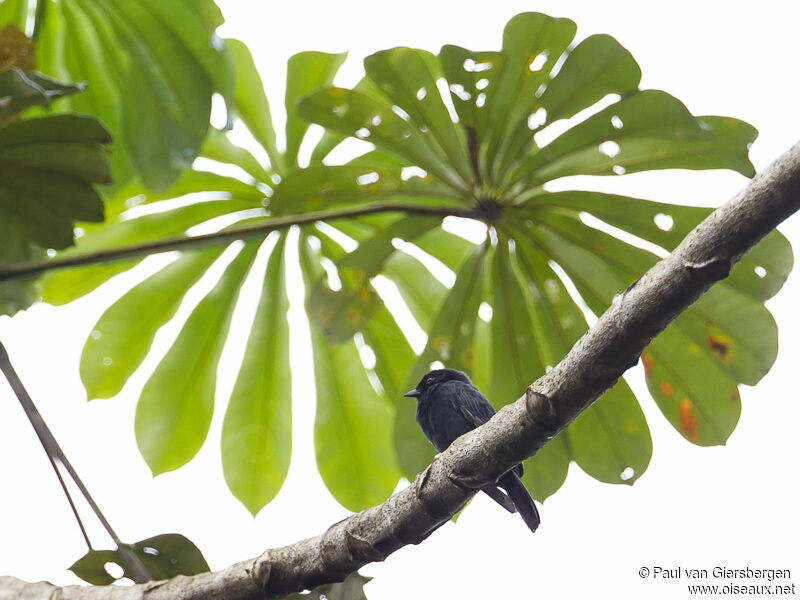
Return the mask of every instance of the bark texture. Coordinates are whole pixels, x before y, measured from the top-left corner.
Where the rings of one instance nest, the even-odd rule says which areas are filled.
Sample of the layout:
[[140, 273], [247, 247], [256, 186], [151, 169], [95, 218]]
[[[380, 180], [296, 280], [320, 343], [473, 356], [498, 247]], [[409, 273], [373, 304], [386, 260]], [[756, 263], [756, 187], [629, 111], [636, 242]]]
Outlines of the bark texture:
[[658, 263], [622, 294], [554, 369], [530, 385], [524, 397], [500, 410], [487, 424], [460, 438], [430, 464], [410, 486], [378, 506], [372, 507], [331, 526], [325, 533], [282, 548], [271, 549], [255, 559], [234, 565], [222, 571], [127, 587], [57, 587], [47, 583], [27, 583], [11, 577], [0, 577], [0, 599], [148, 600], [217, 598], [234, 600], [278, 597], [334, 581], [339, 581], [368, 562], [379, 561], [406, 544], [418, 544], [456, 513], [476, 491], [537, 451], [616, 382], [627, 369], [634, 365], [649, 342], [714, 283], [727, 276], [740, 257], [800, 206], [800, 144], [796, 145], [753, 179], [741, 193], [713, 213], [692, 231], [671, 255]]

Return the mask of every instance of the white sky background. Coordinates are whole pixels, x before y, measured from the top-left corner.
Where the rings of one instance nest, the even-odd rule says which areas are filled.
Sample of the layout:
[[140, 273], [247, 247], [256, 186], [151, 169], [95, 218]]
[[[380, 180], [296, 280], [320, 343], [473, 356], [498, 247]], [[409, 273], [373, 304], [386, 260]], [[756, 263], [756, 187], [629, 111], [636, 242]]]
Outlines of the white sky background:
[[[796, 378], [800, 328], [800, 277], [795, 273], [769, 305], [780, 327], [780, 354], [773, 369], [756, 388], [742, 388], [743, 415], [727, 446], [703, 449], [692, 446], [669, 426], [647, 394], [639, 366], [629, 374], [651, 428], [655, 450], [648, 471], [633, 487], [600, 484], [572, 464], [566, 485], [541, 507], [543, 525], [531, 536], [517, 515], [509, 515], [481, 494], [456, 523], [446, 525], [420, 546], [403, 548], [384, 563], [361, 570], [376, 579], [366, 587], [371, 600], [444, 597], [475, 598], [684, 598], [687, 582], [642, 580], [638, 574], [640, 566], [790, 568], [793, 583], [800, 584], [797, 458], [800, 415]], [[243, 39], [252, 50], [269, 94], [276, 123], [281, 124], [286, 59], [299, 50], [351, 51], [339, 83], [350, 85], [358, 79], [365, 54], [403, 44], [435, 51], [446, 42], [481, 50], [499, 47], [503, 24], [518, 11], [535, 10], [576, 20], [580, 38], [601, 32], [613, 34], [637, 59], [643, 70], [642, 86], [663, 89], [682, 99], [693, 113], [735, 116], [751, 123], [761, 131], [750, 155], [759, 170], [800, 138], [800, 85], [797, 81], [797, 26], [800, 21], [800, 4], [791, 0], [754, 2], [672, 1], [668, 5], [629, 1], [507, 1], [451, 3], [413, 0], [393, 3], [361, 2], [274, 2], [222, 0], [227, 20], [222, 35]], [[0, 333], [24, 382], [65, 450], [121, 537], [129, 542], [172, 530], [186, 535], [200, 547], [214, 570], [317, 533], [348, 514], [328, 493], [315, 469], [313, 455], [313, 381], [295, 372], [294, 452], [289, 477], [277, 499], [254, 519], [225, 487], [218, 450], [223, 405], [234, 381], [236, 347], [227, 347], [218, 385], [219, 403], [207, 444], [189, 466], [153, 479], [134, 443], [133, 418], [137, 396], [157, 361], [149, 360], [117, 399], [88, 403], [78, 375], [79, 350], [96, 318], [122, 288], [112, 282], [99, 292], [66, 307], [37, 306], [12, 319], [0, 317]], [[0, 385], [0, 573], [64, 584], [78, 581], [66, 569], [86, 548], [36, 437], [4, 381]], [[591, 181], [595, 187], [668, 202], [720, 205], [748, 182], [736, 173], [666, 171]], [[780, 228], [797, 245], [800, 241], [800, 218], [794, 217]], [[293, 346], [291, 361], [297, 368], [309, 368], [308, 350]], [[161, 355], [178, 331], [173, 322], [156, 339]], [[234, 323], [234, 346], [246, 339], [246, 322]], [[107, 540], [84, 510], [96, 540]]]

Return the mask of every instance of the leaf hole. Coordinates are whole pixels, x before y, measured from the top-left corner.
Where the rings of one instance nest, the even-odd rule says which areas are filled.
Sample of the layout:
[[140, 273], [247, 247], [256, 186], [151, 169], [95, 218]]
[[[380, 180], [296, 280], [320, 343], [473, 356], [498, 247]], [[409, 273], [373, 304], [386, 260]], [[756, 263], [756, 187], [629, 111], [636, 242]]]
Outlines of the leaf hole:
[[421, 101], [425, 99], [427, 96], [427, 91], [425, 87], [422, 87], [417, 90], [416, 95], [417, 100]]
[[358, 185], [363, 186], [375, 183], [379, 181], [380, 175], [376, 171], [372, 171], [361, 175], [357, 177], [356, 181]]
[[493, 64], [490, 62], [477, 62], [472, 59], [468, 58], [464, 60], [462, 65], [465, 71], [470, 72], [483, 72], [488, 70], [492, 68]]
[[472, 95], [460, 84], [450, 84], [449, 89], [451, 93], [462, 101], [466, 102], [472, 99]]
[[475, 103], [478, 108], [482, 108], [486, 103], [486, 94], [482, 92], [477, 96], [476, 102], [477, 103]]
[[621, 472], [620, 477], [620, 479], [624, 481], [628, 481], [632, 479], [634, 477], [635, 473], [634, 469], [631, 467], [627, 467]]
[[382, 123], [382, 116], [375, 114], [371, 120], [372, 125], [377, 127], [378, 126]]
[[615, 174], [620, 175], [624, 175], [626, 172], [626, 168], [620, 165], [613, 165], [612, 170]]
[[403, 181], [407, 181], [413, 177], [417, 177], [423, 179], [428, 175], [427, 171], [417, 166], [408, 166], [402, 168], [401, 173], [401, 178]]
[[535, 93], [535, 98], [540, 98], [544, 93], [547, 88], [546, 84], [542, 83], [537, 89]]
[[475, 84], [475, 88], [478, 90], [483, 90], [487, 88], [488, 87], [490, 83], [489, 79], [485, 78], [480, 78]]
[[48, 250], [47, 248], [47, 253], [48, 257], [52, 258], [52, 257], [56, 256], [56, 252], [57, 253], [55, 249], [49, 248]]
[[613, 127], [618, 130], [622, 129], [624, 127], [624, 123], [621, 118], [617, 115], [613, 115], [611, 118], [611, 122], [612, 126]]
[[539, 128], [545, 124], [547, 120], [547, 112], [545, 108], [541, 107], [534, 112], [529, 115], [527, 123], [529, 129], [533, 131]]
[[362, 127], [357, 130], [356, 129], [355, 135], [360, 139], [364, 139], [370, 136], [371, 133], [369, 129], [365, 127]]
[[544, 50], [531, 60], [528, 66], [530, 72], [537, 72], [541, 70], [545, 65], [549, 56], [549, 50]]
[[112, 562], [105, 562], [103, 567], [107, 574], [115, 579], [121, 578], [124, 574], [124, 569], [119, 564]]
[[674, 225], [674, 221], [671, 216], [663, 213], [659, 213], [654, 216], [653, 220], [655, 225], [661, 230], [667, 232], [671, 231]]
[[397, 105], [393, 105], [392, 107], [392, 111], [405, 121], [409, 121], [410, 119], [410, 115], [403, 109]]
[[336, 266], [331, 260], [326, 257], [319, 257], [320, 263], [327, 275], [327, 282], [328, 286], [332, 291], [337, 292], [341, 290], [342, 286]]
[[358, 350], [362, 365], [365, 369], [370, 370], [374, 369], [377, 363], [377, 357], [372, 347], [365, 343], [363, 337], [359, 331], [355, 337]]
[[105, 366], [111, 366], [113, 362], [113, 359], [109, 356], [105, 356], [102, 360], [102, 364]]
[[434, 361], [429, 364], [429, 370], [443, 369], [446, 366], [440, 361]]
[[158, 550], [152, 547], [147, 546], [142, 549], [142, 551], [146, 554], [152, 555], [157, 557], [160, 553]]
[[491, 306], [486, 302], [482, 302], [479, 307], [478, 314], [479, 318], [488, 324], [492, 320], [493, 314], [493, 310]]
[[598, 146], [598, 150], [603, 154], [607, 156], [612, 158], [619, 154], [620, 150], [620, 146], [616, 141], [608, 140], [603, 142]]
[[766, 269], [763, 266], [759, 265], [754, 268], [754, 270], [755, 274], [760, 278], [762, 279], [766, 277], [767, 273]]

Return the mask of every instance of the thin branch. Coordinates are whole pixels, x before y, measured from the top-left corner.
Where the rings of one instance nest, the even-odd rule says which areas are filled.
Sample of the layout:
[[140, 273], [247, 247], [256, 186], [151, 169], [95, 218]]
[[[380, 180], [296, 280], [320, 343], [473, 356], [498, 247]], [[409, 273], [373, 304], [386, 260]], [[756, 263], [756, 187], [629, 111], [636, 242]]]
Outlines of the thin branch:
[[[138, 557], [117, 535], [71, 464], [36, 407], [10, 361], [10, 357], [4, 345], [0, 341], [0, 370], [4, 374], [31, 424], [44, 450], [51, 461], [56, 461], [63, 466], [74, 482], [96, 516], [119, 549], [125, 561], [125, 566], [136, 582], [145, 582], [151, 579], [148, 570]], [[64, 485], [65, 492], [72, 506], [72, 501]], [[82, 524], [78, 518], [82, 532], [86, 535]]]
[[417, 215], [426, 215], [440, 217], [454, 216], [466, 218], [480, 219], [486, 216], [478, 210], [451, 207], [428, 207], [412, 204], [391, 204], [381, 203], [340, 210], [312, 212], [273, 218], [253, 225], [237, 228], [233, 227], [217, 232], [194, 236], [180, 236], [88, 253], [61, 257], [46, 261], [11, 264], [0, 269], [0, 283], [13, 279], [38, 275], [50, 270], [104, 263], [170, 251], [191, 249], [215, 245], [219, 245], [265, 235], [276, 230], [286, 229], [294, 225], [302, 225], [323, 221], [330, 221], [388, 212], [398, 212]]
[[668, 257], [658, 263], [621, 295], [557, 366], [530, 386], [524, 397], [500, 410], [487, 424], [461, 437], [442, 453], [409, 486], [380, 505], [365, 510], [331, 526], [324, 534], [281, 548], [269, 550], [258, 557], [217, 572], [122, 588], [68, 586], [61, 588], [45, 583], [30, 584], [11, 577], [0, 577], [0, 598], [24, 596], [28, 600], [58, 597], [63, 600], [137, 599], [158, 600], [199, 600], [204, 597], [243, 600], [277, 597], [341, 579], [367, 563], [381, 560], [405, 545], [419, 543], [456, 513], [482, 487], [539, 450], [633, 366], [648, 343], [715, 282], [725, 278], [742, 255], [800, 207], [800, 143], [758, 175], [745, 190], [698, 225]]
[[46, 454], [65, 495], [76, 520], [81, 533], [89, 550], [93, 549], [86, 530], [76, 506], [68, 489], [55, 460], [49, 453]]

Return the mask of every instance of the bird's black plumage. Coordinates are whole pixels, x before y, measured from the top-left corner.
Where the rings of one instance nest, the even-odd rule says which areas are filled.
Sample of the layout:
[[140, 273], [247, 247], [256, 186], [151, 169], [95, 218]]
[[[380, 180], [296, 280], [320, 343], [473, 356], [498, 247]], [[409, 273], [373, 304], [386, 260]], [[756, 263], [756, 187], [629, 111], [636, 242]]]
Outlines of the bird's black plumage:
[[[488, 421], [495, 413], [494, 409], [465, 373], [451, 369], [438, 369], [430, 372], [422, 378], [416, 388], [404, 395], [416, 398], [418, 402], [416, 414], [417, 421], [427, 437], [438, 451], [444, 451], [455, 439]], [[534, 532], [541, 521], [535, 505], [520, 478], [523, 473], [522, 465], [518, 465], [498, 479], [498, 485], [505, 493], [492, 484], [482, 490], [510, 512], [519, 512], [528, 527]]]

